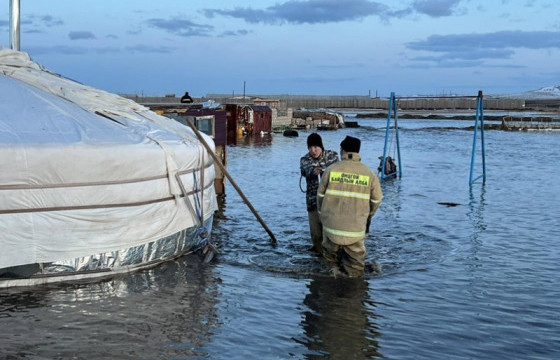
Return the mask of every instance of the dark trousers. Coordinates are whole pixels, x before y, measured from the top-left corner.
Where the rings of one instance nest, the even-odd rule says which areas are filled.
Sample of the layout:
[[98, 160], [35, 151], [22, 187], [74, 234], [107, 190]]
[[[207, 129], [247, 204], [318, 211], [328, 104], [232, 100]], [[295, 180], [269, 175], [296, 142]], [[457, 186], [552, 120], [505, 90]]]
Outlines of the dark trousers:
[[331, 268], [333, 267], [337, 267], [345, 272], [350, 277], [355, 277], [362, 276], [364, 273], [366, 252], [364, 238], [350, 245], [340, 245], [331, 241], [326, 234], [324, 234], [322, 244], [323, 252], [323, 256]]

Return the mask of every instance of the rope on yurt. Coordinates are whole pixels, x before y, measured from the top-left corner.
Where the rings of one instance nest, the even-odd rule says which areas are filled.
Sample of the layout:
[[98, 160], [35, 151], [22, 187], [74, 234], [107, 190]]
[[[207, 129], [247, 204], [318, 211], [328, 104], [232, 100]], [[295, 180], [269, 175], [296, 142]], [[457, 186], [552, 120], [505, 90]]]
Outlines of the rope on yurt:
[[201, 194], [199, 198], [198, 192], [199, 192], [197, 179], [196, 176], [196, 171], [193, 171], [193, 180], [194, 192], [195, 206], [201, 225], [199, 229], [199, 236], [204, 239], [207, 238], [208, 234], [207, 230], [204, 225], [204, 202], [203, 204], [204, 196], [204, 174], [205, 170], [204, 153], [204, 148], [201, 146], [196, 148], [199, 149], [199, 153], [198, 162], [200, 173], [200, 181], [202, 186], [200, 190]]
[[[193, 193], [196, 214], [198, 218], [200, 223], [199, 232], [199, 236], [202, 238], [206, 238], [208, 234], [206, 229], [204, 225], [204, 221], [202, 209], [203, 209], [198, 193], [199, 192], [197, 178], [196, 179], [196, 174], [197, 173], [193, 172], [193, 179], [194, 195]], [[204, 192], [204, 190], [203, 186], [200, 191]], [[204, 169], [201, 170], [204, 171]]]
[[[204, 155], [205, 151], [204, 147], [196, 147], [200, 150], [198, 159], [199, 159], [198, 163], [200, 172], [200, 178], [201, 186], [200, 191], [196, 175], [196, 169], [193, 173], [193, 182], [195, 209], [200, 220], [200, 225], [198, 234], [202, 245], [202, 252], [204, 256], [203, 263], [208, 263], [213, 259], [215, 255], [219, 253], [215, 245], [210, 240], [208, 236], [209, 234], [204, 223], [204, 206], [203, 202], [204, 196], [204, 190], [205, 186], [204, 181], [205, 166]], [[199, 190], [201, 193], [200, 198], [198, 194]]]
[[199, 227], [202, 225], [196, 211], [193, 207], [188, 197], [188, 192], [187, 192], [181, 179], [179, 173], [176, 173], [175, 176], [178, 184], [184, 196], [185, 200], [185, 202], [192, 216], [195, 221], [197, 226]]

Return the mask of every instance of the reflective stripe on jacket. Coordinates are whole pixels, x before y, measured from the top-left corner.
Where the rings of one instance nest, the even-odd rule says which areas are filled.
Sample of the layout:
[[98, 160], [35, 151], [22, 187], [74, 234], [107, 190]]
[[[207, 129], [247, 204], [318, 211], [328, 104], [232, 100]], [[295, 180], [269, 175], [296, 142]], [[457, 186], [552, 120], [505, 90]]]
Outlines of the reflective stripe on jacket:
[[362, 163], [359, 153], [346, 153], [341, 161], [334, 164], [327, 168], [322, 177], [317, 195], [318, 207], [324, 232], [331, 241], [340, 245], [348, 245], [364, 239], [366, 235], [366, 220], [371, 219], [380, 205], [383, 196], [379, 180], [376, 175], [369, 167]]

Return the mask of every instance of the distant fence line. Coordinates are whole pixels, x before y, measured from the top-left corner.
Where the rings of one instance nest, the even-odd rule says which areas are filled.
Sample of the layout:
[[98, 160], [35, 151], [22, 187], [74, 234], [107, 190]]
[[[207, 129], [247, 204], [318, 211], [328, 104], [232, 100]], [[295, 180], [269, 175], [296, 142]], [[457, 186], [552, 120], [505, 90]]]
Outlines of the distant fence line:
[[[373, 98], [367, 98], [363, 99], [359, 98], [348, 99], [344, 98], [322, 99], [308, 99], [290, 98], [285, 100], [286, 106], [293, 108], [346, 108], [369, 109], [388, 109], [389, 103], [389, 99]], [[425, 110], [448, 109], [476, 109], [476, 98], [459, 98], [455, 99], [451, 98], [419, 98], [417, 99], [397, 99], [398, 108], [404, 110]], [[525, 104], [525, 100], [495, 99], [484, 99], [484, 108], [489, 109], [510, 110], [523, 109]]]
[[[203, 102], [209, 100], [213, 100], [218, 103], [240, 104], [251, 103], [255, 98], [279, 101], [278, 110], [282, 111], [288, 108], [298, 109], [303, 108], [311, 109], [330, 108], [382, 109], [388, 109], [390, 99], [380, 98], [371, 98], [367, 96], [294, 96], [282, 95], [273, 97], [267, 96], [230, 97], [218, 94], [209, 94], [204, 98], [194, 99], [195, 102]], [[470, 109], [476, 109], [476, 97], [443, 97], [409, 98], [397, 99], [398, 109], [407, 110]], [[484, 98], [484, 108], [490, 110], [521, 110], [526, 109], [526, 101], [522, 99], [510, 99]], [[140, 97], [133, 95], [123, 95], [141, 104], [156, 103], [180, 103], [180, 99], [174, 96], [156, 97]]]

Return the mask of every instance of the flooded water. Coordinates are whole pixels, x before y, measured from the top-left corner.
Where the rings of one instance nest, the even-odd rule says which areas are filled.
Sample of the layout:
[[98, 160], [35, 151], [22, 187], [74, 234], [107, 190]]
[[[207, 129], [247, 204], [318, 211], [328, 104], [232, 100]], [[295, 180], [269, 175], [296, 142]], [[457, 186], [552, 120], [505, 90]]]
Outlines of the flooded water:
[[[94, 284], [52, 286], [29, 290], [0, 290], [0, 359], [406, 359], [555, 359], [560, 357], [560, 224], [559, 195], [560, 133], [485, 131], [487, 182], [468, 185], [474, 132], [460, 128], [474, 125], [464, 121], [401, 120], [399, 133], [403, 178], [383, 181], [384, 200], [373, 221], [367, 240], [368, 262], [380, 265], [383, 272], [358, 279], [330, 278], [322, 261], [307, 251], [310, 245], [304, 194], [300, 191], [299, 158], [305, 154], [307, 131], [292, 139], [279, 134], [240, 139], [238, 146], [228, 147], [228, 171], [278, 240], [276, 245], [229, 183], [212, 231], [221, 254], [207, 266], [194, 254], [147, 271]], [[383, 150], [385, 119], [359, 119], [360, 127], [321, 132], [325, 147], [338, 151], [340, 141], [348, 134], [362, 139], [362, 160], [374, 169]], [[479, 153], [475, 165], [475, 177], [482, 173]]]

